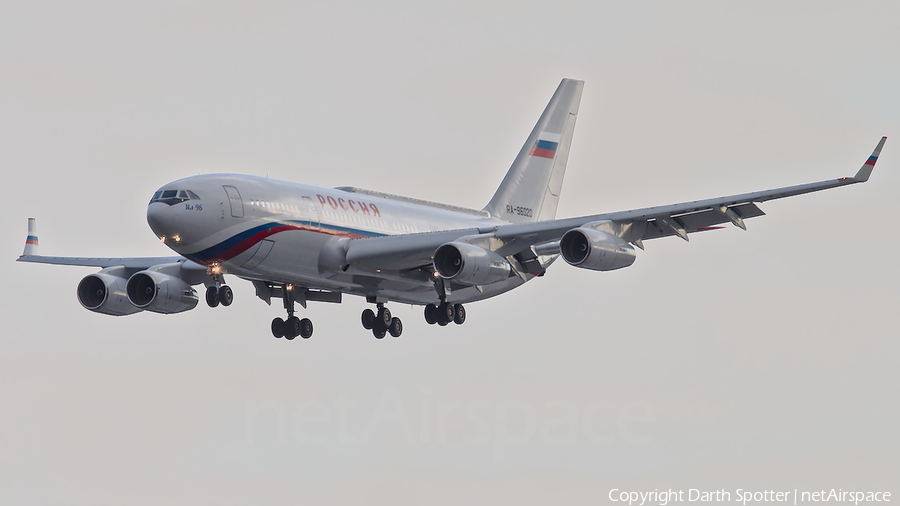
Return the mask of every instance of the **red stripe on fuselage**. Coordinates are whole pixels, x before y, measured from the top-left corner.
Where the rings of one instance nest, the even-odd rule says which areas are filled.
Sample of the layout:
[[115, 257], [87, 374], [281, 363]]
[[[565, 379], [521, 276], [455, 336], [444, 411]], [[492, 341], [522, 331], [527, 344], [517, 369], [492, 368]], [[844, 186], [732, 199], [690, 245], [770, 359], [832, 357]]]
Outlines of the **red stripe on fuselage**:
[[333, 230], [314, 229], [310, 227], [290, 225], [279, 225], [266, 230], [261, 231], [247, 238], [221, 254], [209, 259], [208, 262], [223, 261], [229, 260], [240, 254], [270, 236], [282, 232], [291, 230], [316, 232], [331, 235], [351, 238], [352, 239], [369, 237], [369, 236]]

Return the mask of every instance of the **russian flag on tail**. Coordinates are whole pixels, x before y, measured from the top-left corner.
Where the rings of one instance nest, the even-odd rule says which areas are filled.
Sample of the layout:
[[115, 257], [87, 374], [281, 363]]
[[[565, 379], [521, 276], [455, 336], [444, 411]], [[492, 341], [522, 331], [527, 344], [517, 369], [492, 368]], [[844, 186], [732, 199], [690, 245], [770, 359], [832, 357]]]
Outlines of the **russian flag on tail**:
[[38, 248], [39, 244], [37, 235], [36, 224], [36, 220], [33, 218], [28, 218], [28, 232], [26, 240], [25, 247], [23, 254], [24, 256], [38, 255]]
[[547, 132], [542, 132], [538, 137], [528, 155], [541, 157], [554, 160], [560, 139], [560, 134], [556, 134]]

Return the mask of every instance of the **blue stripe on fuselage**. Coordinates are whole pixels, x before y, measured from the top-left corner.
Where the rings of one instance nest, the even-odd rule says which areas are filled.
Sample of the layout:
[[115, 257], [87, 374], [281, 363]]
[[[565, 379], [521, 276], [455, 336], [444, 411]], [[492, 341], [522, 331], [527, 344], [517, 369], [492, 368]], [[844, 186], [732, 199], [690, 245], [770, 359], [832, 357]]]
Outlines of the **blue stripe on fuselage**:
[[[366, 237], [374, 237], [388, 235], [380, 233], [332, 225], [320, 224], [317, 229], [308, 221], [291, 220], [280, 222], [269, 222], [246, 230], [210, 247], [194, 253], [184, 255], [190, 259], [201, 263], [221, 256], [242, 242], [256, 235], [276, 227], [288, 224], [298, 227], [309, 227], [304, 230], [332, 235], [351, 234]], [[266, 237], [260, 237], [258, 242]]]

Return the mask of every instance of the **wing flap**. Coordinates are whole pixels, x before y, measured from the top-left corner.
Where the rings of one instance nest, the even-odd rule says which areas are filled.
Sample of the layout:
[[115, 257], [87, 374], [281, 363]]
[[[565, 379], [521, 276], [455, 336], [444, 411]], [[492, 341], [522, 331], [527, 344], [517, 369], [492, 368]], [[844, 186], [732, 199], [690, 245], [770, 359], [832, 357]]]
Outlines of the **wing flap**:
[[[660, 221], [673, 221], [682, 227], [685, 232], [689, 234], [710, 229], [720, 224], [734, 223], [733, 219], [719, 208], [710, 209], [672, 216], [668, 218], [662, 217], [648, 220], [646, 230], [642, 233], [628, 238], [632, 240], [645, 240], [677, 235], [675, 230]], [[741, 223], [743, 219], [766, 215], [759, 207], [752, 203], [747, 203], [724, 208], [731, 211]]]

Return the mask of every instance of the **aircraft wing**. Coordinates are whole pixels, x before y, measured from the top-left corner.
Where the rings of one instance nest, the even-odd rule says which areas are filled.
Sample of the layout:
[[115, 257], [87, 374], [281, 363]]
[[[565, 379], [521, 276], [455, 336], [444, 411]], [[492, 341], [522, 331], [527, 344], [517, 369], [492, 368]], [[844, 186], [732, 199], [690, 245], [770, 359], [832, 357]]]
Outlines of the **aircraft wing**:
[[731, 223], [745, 230], [744, 220], [766, 214], [756, 204], [768, 201], [867, 181], [885, 142], [884, 136], [871, 155], [854, 176], [723, 197], [617, 212], [538, 222], [456, 230], [352, 240], [347, 250], [347, 259], [350, 264], [364, 268], [398, 270], [413, 269], [429, 265], [435, 250], [445, 242], [458, 241], [472, 243], [506, 256], [514, 256], [531, 249], [531, 254], [558, 254], [559, 238], [569, 230], [584, 226], [601, 228], [643, 248], [644, 240], [676, 235], [687, 241], [690, 233], [718, 228], [716, 225]]

